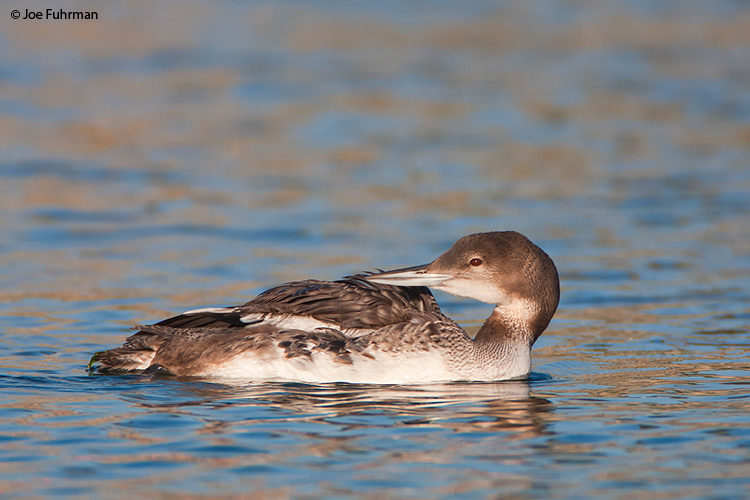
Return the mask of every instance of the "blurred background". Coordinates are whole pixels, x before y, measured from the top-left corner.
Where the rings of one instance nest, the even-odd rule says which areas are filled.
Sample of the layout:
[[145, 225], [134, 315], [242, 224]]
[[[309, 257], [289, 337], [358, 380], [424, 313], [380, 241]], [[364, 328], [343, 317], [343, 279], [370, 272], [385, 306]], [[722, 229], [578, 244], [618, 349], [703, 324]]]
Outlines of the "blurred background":
[[[667, 260], [679, 261], [691, 244], [717, 262], [746, 251], [750, 133], [750, 13], [743, 2], [494, 2], [217, 2], [132, 2], [109, 4], [75, 2], [65, 9], [99, 12], [98, 21], [15, 20], [3, 13], [0, 119], [4, 268], [11, 268], [4, 288], [78, 289], [81, 276], [93, 287], [158, 288], [145, 294], [166, 293], [181, 278], [190, 289], [204, 279], [207, 290], [233, 283], [274, 282], [304, 275], [327, 278], [362, 269], [422, 262], [467, 232], [515, 228], [559, 254], [568, 250], [581, 258], [605, 245], [617, 251], [662, 252]], [[44, 10], [47, 6], [30, 1], [21, 8]], [[664, 238], [678, 246], [664, 249]]]
[[[85, 394], [110, 384], [103, 408], [109, 413], [132, 412], [133, 400], [121, 397], [117, 382], [85, 378], [84, 367], [92, 352], [120, 344], [132, 324], [154, 321], [189, 308], [240, 303], [278, 282], [302, 278], [332, 279], [356, 271], [420, 264], [431, 260], [461, 236], [480, 231], [513, 229], [525, 234], [552, 255], [562, 275], [562, 303], [556, 319], [537, 345], [535, 370], [568, 382], [537, 387], [552, 404], [563, 393], [607, 398], [675, 390], [673, 384], [700, 385], [723, 408], [735, 408], [723, 398], [727, 377], [746, 393], [750, 288], [750, 4], [741, 0], [380, 1], [67, 1], [65, 11], [95, 11], [98, 20], [12, 20], [11, 9], [45, 11], [49, 4], [26, 0], [0, 6], [0, 360], [6, 388], [21, 386], [0, 411], [0, 431], [18, 432], [18, 412], [36, 408], [24, 421], [26, 440], [11, 456], [31, 462], [6, 467], [4, 490], [20, 494], [24, 487], [10, 479], [41, 474], [58, 484], [76, 480], [80, 490], [33, 488], [41, 496], [85, 495], [109, 485], [96, 468], [70, 471], [50, 455], [70, 456], [82, 441], [62, 441], [37, 457], [45, 417], [60, 410], [42, 404], [64, 387], [77, 387], [57, 403], [66, 411], [97, 414]], [[680, 462], [663, 476], [682, 498], [728, 485], [727, 498], [748, 478], [736, 469], [731, 481], [691, 484], [680, 474], [701, 475]], [[471, 330], [480, 325], [492, 307], [439, 294], [444, 310]], [[566, 489], [561, 473], [556, 488], [532, 492], [575, 496], [607, 486], [599, 476], [575, 479], [593, 490]], [[699, 434], [709, 471], [733, 445], [708, 445]], [[710, 428], [747, 428], [747, 418], [730, 414]], [[91, 433], [92, 422], [64, 422], [56, 432]], [[347, 486], [350, 494], [376, 493], [383, 484], [363, 482]], [[193, 482], [222, 468], [196, 459]], [[625, 430], [612, 447], [632, 450], [639, 438]], [[623, 484], [650, 489], [636, 468]], [[644, 464], [665, 458], [646, 444]], [[154, 386], [138, 386], [138, 398], [154, 397]], [[462, 479], [465, 492], [486, 490]], [[492, 466], [472, 464], [485, 474], [492, 475]], [[534, 467], [516, 472], [535, 477]], [[595, 405], [587, 416], [607, 411]], [[423, 490], [439, 496], [451, 490]]]

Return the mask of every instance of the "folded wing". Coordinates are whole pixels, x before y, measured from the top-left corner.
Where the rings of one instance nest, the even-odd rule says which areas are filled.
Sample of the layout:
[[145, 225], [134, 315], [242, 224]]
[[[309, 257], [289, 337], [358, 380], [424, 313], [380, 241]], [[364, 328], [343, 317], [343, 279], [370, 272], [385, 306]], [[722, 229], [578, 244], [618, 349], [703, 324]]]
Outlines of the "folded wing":
[[334, 281], [305, 280], [287, 283], [267, 290], [241, 306], [194, 309], [156, 323], [159, 329], [140, 327], [138, 332], [127, 338], [123, 346], [95, 354], [89, 365], [90, 371], [109, 372], [135, 371], [147, 368], [163, 343], [175, 335], [189, 335], [199, 329], [211, 328], [229, 332], [238, 329], [250, 328], [254, 331], [300, 330], [310, 332], [320, 329], [336, 330], [345, 337], [356, 338], [389, 326], [406, 322], [418, 323], [446, 319], [428, 288], [424, 287], [402, 287], [372, 283], [365, 280], [366, 274], [359, 274]]

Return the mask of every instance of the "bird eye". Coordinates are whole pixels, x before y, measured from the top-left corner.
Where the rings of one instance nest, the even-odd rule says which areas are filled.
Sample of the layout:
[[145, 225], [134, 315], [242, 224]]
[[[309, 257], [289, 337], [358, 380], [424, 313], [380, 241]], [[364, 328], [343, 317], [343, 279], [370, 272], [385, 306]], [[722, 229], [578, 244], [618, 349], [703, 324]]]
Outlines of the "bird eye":
[[471, 266], [475, 266], [475, 267], [480, 265], [484, 262], [483, 261], [481, 258], [472, 258], [469, 263], [470, 263]]

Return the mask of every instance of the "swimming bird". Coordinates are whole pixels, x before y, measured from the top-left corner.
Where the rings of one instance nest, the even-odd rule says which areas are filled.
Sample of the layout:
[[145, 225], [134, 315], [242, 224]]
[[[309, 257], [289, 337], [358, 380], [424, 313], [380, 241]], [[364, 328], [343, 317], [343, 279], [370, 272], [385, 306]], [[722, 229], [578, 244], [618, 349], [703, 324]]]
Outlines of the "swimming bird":
[[[287, 380], [307, 382], [340, 382], [396, 384], [462, 380], [501, 380], [527, 377], [531, 368], [531, 347], [551, 321], [559, 302], [559, 277], [552, 259], [526, 237], [515, 231], [475, 233], [459, 239], [450, 249], [428, 264], [384, 272], [355, 274], [336, 281], [303, 280], [286, 283], [266, 291], [241, 306], [197, 308], [151, 325], [142, 326], [119, 347], [94, 354], [89, 365], [90, 373], [139, 373], [205, 377], [228, 377], [255, 380]], [[496, 305], [473, 340], [457, 323], [443, 314], [428, 287]]]

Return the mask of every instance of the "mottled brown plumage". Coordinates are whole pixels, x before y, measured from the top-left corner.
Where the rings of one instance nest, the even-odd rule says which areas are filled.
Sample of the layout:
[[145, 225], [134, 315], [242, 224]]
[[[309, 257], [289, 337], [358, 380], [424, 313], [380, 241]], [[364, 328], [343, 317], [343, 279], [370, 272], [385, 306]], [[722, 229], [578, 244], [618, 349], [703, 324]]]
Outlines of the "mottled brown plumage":
[[371, 329], [411, 320], [413, 314], [423, 313], [442, 314], [438, 305], [428, 288], [424, 287], [399, 287], [373, 283], [365, 280], [370, 273], [350, 276], [338, 281], [321, 281], [311, 280], [292, 282], [270, 289], [239, 308], [240, 314], [247, 315], [252, 313], [265, 314], [287, 314], [301, 316], [308, 316], [321, 321], [333, 324], [342, 329]]
[[[402, 324], [420, 317], [420, 321], [446, 320], [428, 287], [399, 287], [368, 282], [364, 278], [372, 273], [352, 275], [337, 281], [306, 280], [286, 283], [263, 292], [254, 299], [240, 306], [225, 308], [222, 312], [204, 311], [193, 314], [183, 314], [163, 320], [153, 325], [138, 327], [139, 331], [129, 337], [121, 347], [96, 353], [88, 366], [100, 373], [117, 373], [143, 370], [143, 361], [152, 358], [171, 372], [175, 372], [159, 360], [169, 352], [181, 352], [181, 364], [193, 366], [192, 359], [204, 351], [203, 343], [215, 343], [238, 352], [270, 346], [277, 338], [289, 357], [302, 354], [302, 346], [313, 344], [317, 350], [324, 349], [334, 353], [335, 346], [342, 346], [342, 352], [353, 346], [340, 344], [348, 331], [353, 338], [380, 328]], [[318, 328], [311, 332], [295, 329], [280, 329], [264, 324], [263, 318], [276, 317], [283, 319], [287, 315], [310, 318], [330, 324], [335, 328]], [[257, 318], [245, 323], [240, 319], [255, 314]], [[288, 338], [289, 332], [294, 332], [296, 339]], [[332, 336], [334, 331], [338, 337], [338, 344]], [[329, 340], [321, 344], [321, 335]]]

